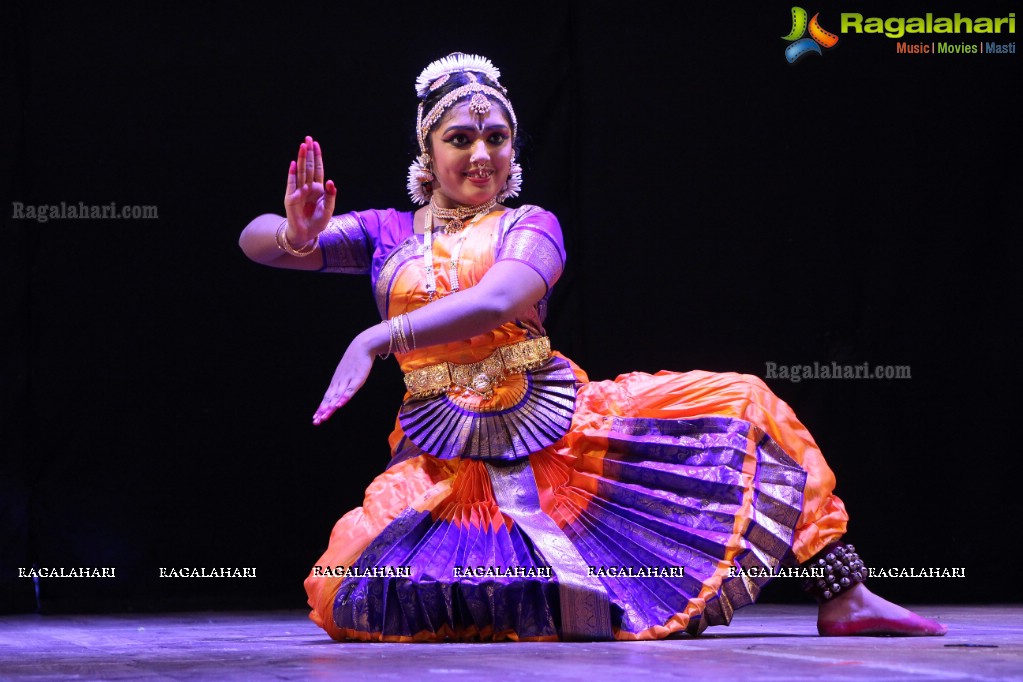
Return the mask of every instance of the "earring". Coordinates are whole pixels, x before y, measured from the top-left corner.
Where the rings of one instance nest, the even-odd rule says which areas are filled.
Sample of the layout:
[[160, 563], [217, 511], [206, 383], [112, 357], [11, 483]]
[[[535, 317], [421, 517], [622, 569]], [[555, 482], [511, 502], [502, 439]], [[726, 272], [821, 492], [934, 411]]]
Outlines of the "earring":
[[409, 165], [407, 184], [407, 190], [412, 201], [422, 206], [428, 202], [432, 192], [431, 183], [435, 179], [429, 165], [431, 160], [428, 153], [424, 152]]
[[508, 198], [514, 198], [520, 194], [522, 183], [522, 168], [518, 162], [513, 159], [510, 168], [509, 176], [497, 197], [498, 201], [503, 201]]

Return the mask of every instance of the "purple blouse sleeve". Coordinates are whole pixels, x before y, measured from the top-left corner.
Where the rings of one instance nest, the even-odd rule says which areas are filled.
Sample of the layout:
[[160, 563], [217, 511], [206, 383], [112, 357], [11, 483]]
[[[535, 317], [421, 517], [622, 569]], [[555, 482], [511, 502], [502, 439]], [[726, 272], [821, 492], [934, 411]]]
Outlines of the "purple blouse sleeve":
[[331, 218], [327, 228], [320, 234], [319, 245], [322, 252], [324, 265], [320, 272], [352, 274], [367, 274], [371, 271], [373, 248], [373, 242], [366, 224], [357, 213], [349, 213]]
[[562, 273], [566, 259], [561, 229], [557, 219], [552, 213], [534, 206], [526, 206], [519, 209], [505, 235], [497, 256], [497, 260], [515, 260], [526, 264], [536, 271], [544, 280], [549, 291]]

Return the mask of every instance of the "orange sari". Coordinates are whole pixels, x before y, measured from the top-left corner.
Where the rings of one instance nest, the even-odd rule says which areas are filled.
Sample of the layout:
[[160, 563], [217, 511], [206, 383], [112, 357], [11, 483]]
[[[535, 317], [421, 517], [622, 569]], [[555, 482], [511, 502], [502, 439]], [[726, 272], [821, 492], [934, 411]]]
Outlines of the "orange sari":
[[[833, 492], [835, 479], [813, 439], [791, 410], [755, 376], [698, 371], [624, 374], [611, 381], [591, 382], [580, 368], [556, 352], [546, 367], [506, 377], [488, 398], [456, 390], [418, 405], [438, 426], [427, 420], [423, 436], [406, 434], [409, 396], [390, 439], [392, 462], [368, 487], [363, 505], [345, 514], [334, 526], [328, 547], [305, 582], [314, 621], [336, 639], [372, 641], [651, 639], [729, 622], [734, 609], [752, 602], [768, 578], [749, 575], [804, 561], [846, 532], [847, 513]], [[487, 216], [466, 234], [436, 235], [433, 255], [440, 295], [450, 292], [448, 265], [457, 242], [464, 237], [457, 272], [462, 288], [478, 283], [496, 259], [513, 258], [529, 263], [553, 286], [564, 260], [556, 219], [533, 206]], [[344, 250], [361, 253], [354, 239], [368, 242], [362, 265], [371, 269], [382, 317], [392, 317], [427, 304], [420, 236], [412, 234], [410, 214], [350, 214]], [[397, 358], [405, 372], [443, 362], [472, 364], [513, 343], [542, 336], [546, 297], [522, 317], [474, 338], [415, 350]], [[538, 441], [526, 456], [496, 446], [480, 457], [479, 443], [521, 442], [520, 433]]]

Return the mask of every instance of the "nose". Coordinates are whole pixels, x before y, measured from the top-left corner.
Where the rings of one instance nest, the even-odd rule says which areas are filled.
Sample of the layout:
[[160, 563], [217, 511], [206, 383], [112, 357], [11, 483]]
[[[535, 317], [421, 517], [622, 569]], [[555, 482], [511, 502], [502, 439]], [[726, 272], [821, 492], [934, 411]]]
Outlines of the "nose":
[[472, 145], [472, 152], [470, 158], [470, 162], [476, 164], [481, 164], [489, 161], [490, 156], [488, 152], [486, 142], [482, 139], [478, 139]]

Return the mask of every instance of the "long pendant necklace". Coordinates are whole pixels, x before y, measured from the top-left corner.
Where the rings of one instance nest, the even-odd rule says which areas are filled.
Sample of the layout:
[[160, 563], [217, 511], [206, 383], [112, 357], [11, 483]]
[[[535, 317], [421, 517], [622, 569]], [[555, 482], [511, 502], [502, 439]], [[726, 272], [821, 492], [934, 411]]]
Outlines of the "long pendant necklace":
[[[459, 290], [458, 265], [462, 248], [470, 228], [490, 212], [496, 204], [496, 198], [477, 206], [452, 209], [444, 209], [436, 206], [432, 201], [425, 214], [426, 224], [423, 252], [426, 287], [429, 303], [436, 298], [436, 276], [433, 252], [433, 218], [435, 214], [442, 219], [451, 221], [442, 228], [447, 234], [461, 232], [460, 236], [452, 252], [449, 269], [450, 294]], [[463, 221], [471, 215], [474, 216], [467, 222]]]

